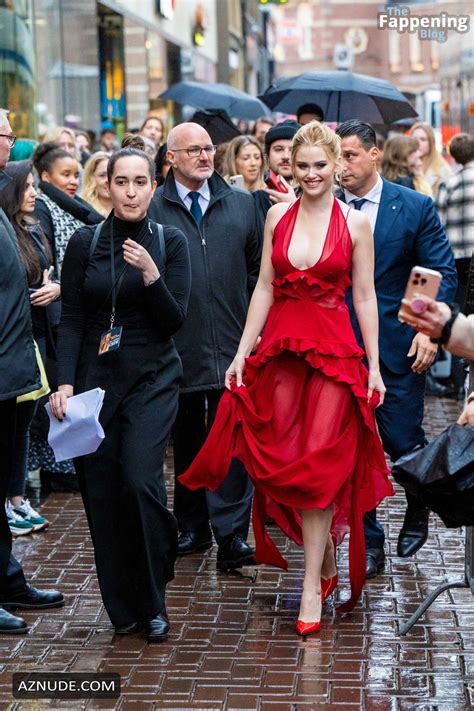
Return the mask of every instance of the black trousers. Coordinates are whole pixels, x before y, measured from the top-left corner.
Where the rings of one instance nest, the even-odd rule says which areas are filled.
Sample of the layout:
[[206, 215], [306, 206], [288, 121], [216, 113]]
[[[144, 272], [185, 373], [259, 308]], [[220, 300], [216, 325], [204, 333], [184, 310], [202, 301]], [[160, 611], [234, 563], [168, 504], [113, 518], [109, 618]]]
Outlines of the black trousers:
[[[203, 489], [191, 491], [175, 480], [174, 511], [181, 532], [192, 531], [206, 535], [211, 525], [216, 540], [219, 545], [230, 535], [239, 534], [246, 538], [248, 534], [253, 493], [253, 486], [243, 465], [238, 460], [233, 459], [227, 478], [221, 486], [214, 492]], [[180, 394], [178, 414], [173, 430], [174, 464], [176, 477], [183, 473], [190, 465], [204, 443], [207, 435], [212, 426], [223, 390], [209, 390]]]
[[12, 538], [6, 515], [4, 503], [6, 498], [13, 467], [16, 415], [16, 399], [0, 400], [0, 594], [9, 594], [25, 588], [26, 582], [21, 565], [14, 557], [12, 553]]
[[97, 357], [98, 339], [93, 339], [83, 350], [77, 378], [77, 393], [99, 386], [106, 392], [100, 418], [106, 436], [96, 453], [74, 460], [93, 542], [99, 583], [104, 603], [112, 623], [116, 626], [149, 620], [161, 612], [164, 605], [166, 584], [174, 577], [174, 564], [177, 553], [177, 523], [172, 513], [167, 509], [163, 465], [170, 430], [177, 411], [181, 364], [172, 342], [123, 346], [117, 351]]
[[[389, 456], [394, 461], [417, 446], [426, 444], [425, 433], [422, 426], [424, 408], [425, 376], [416, 374], [412, 372], [405, 374], [396, 374], [389, 370], [381, 362], [381, 375], [387, 390], [383, 405], [375, 411], [378, 426], [384, 449]], [[365, 539], [367, 548], [382, 548], [385, 540], [384, 529], [378, 521], [375, 510], [366, 514], [364, 518]], [[416, 499], [407, 495], [407, 502], [416, 506]]]
[[18, 404], [16, 411], [16, 425], [14, 454], [12, 472], [8, 489], [7, 496], [10, 498], [17, 496], [24, 496], [27, 474], [28, 458], [30, 438], [30, 426], [36, 410], [38, 401], [26, 401]]

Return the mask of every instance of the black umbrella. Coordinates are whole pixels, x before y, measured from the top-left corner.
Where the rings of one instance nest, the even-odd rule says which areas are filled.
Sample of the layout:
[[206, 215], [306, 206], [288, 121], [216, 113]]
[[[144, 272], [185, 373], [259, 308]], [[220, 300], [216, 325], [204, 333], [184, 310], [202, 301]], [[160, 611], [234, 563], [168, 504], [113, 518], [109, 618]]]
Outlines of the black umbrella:
[[474, 526], [474, 428], [453, 423], [427, 446], [403, 456], [395, 464], [392, 470], [393, 477], [410, 493], [419, 498], [432, 510], [438, 514], [447, 527]]
[[207, 130], [213, 143], [217, 145], [231, 140], [237, 136], [241, 135], [240, 131], [235, 126], [228, 115], [224, 110], [214, 109], [216, 110], [200, 111], [196, 112], [189, 120], [200, 125]]
[[173, 100], [178, 103], [192, 106], [199, 109], [224, 109], [231, 118], [256, 119], [265, 115], [270, 117], [271, 113], [265, 104], [258, 99], [232, 86], [222, 83], [211, 83], [207, 84], [196, 81], [182, 81], [173, 85], [160, 95], [159, 98]]
[[308, 72], [297, 76], [280, 78], [266, 89], [263, 95], [259, 97], [273, 111], [295, 114], [300, 106], [306, 103], [316, 103], [322, 108], [325, 121], [341, 122], [354, 118], [377, 124], [389, 124], [397, 120], [417, 116], [416, 111], [404, 96], [390, 82], [373, 77], [340, 70], [314, 73]]

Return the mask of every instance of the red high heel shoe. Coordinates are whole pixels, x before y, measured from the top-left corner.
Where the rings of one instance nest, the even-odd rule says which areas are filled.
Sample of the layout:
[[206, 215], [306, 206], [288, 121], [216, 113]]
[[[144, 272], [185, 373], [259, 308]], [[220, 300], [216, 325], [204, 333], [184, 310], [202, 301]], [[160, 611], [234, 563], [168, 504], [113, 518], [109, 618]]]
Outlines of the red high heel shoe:
[[[338, 583], [338, 574], [337, 571], [335, 575], [328, 579], [321, 578], [321, 588], [322, 602], [324, 602], [332, 593], [336, 588]], [[335, 534], [332, 532], [330, 533], [333, 546], [334, 559], [336, 563], [336, 539]]]
[[320, 631], [320, 621], [312, 622], [305, 622], [299, 619], [298, 619], [296, 623], [296, 631], [299, 636], [306, 636], [313, 633]]
[[336, 588], [338, 583], [338, 575], [337, 572], [334, 576], [328, 579], [321, 578], [321, 588], [322, 602], [324, 602], [332, 593]]
[[[313, 622], [306, 622], [302, 620], [298, 619], [295, 626], [296, 631], [299, 636], [306, 636], [313, 633], [320, 631], [320, 620]], [[321, 592], [321, 606], [323, 601], [323, 596]]]

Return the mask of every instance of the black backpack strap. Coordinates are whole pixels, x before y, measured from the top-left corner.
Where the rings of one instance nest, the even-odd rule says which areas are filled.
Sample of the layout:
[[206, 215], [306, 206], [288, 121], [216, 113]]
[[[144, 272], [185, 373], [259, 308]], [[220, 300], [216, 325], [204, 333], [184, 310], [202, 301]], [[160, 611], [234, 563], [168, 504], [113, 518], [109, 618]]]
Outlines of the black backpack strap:
[[[158, 230], [158, 234], [160, 253], [163, 263], [165, 271], [166, 270], [167, 260], [166, 248], [164, 236], [164, 230], [163, 225], [158, 223], [154, 223]], [[101, 223], [96, 226], [94, 233], [93, 238], [90, 245], [89, 254], [89, 260], [91, 259], [93, 254], [95, 250], [100, 236], [102, 225], [104, 223]]]
[[166, 249], [164, 237], [164, 232], [163, 225], [158, 223], [157, 222], [159, 241], [159, 243], [161, 255], [165, 266], [166, 268], [166, 261], [167, 263], [166, 254]]
[[158, 233], [159, 251], [162, 264], [158, 266], [161, 272], [166, 273], [167, 261], [166, 245], [164, 235], [164, 229], [163, 225], [159, 223], [151, 222], [152, 225], [157, 229]]
[[91, 259], [93, 254], [95, 250], [100, 236], [102, 225], [104, 223], [99, 223], [96, 227], [94, 233], [93, 238], [90, 245], [89, 254], [89, 260]]

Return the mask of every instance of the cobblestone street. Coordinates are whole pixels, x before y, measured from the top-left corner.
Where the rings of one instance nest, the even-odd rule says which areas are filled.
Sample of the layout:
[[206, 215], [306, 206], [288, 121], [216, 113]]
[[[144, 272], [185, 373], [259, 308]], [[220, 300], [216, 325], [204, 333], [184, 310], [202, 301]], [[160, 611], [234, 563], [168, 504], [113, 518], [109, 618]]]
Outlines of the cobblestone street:
[[[388, 536], [386, 574], [368, 582], [356, 610], [348, 616], [334, 615], [334, 604], [325, 605], [320, 634], [301, 641], [294, 632], [302, 577], [302, 550], [273, 531], [289, 562], [288, 573], [266, 567], [244, 569], [242, 577], [217, 574], [215, 566], [216, 548], [178, 561], [176, 578], [170, 587], [167, 604], [172, 629], [167, 643], [149, 646], [142, 636], [116, 637], [102, 606], [82, 502], [78, 494], [55, 494], [48, 497], [42, 509], [52, 524], [48, 532], [18, 539], [13, 546], [31, 582], [38, 587], [59, 589], [66, 595], [66, 607], [41, 613], [30, 612], [23, 615], [32, 629], [23, 637], [0, 637], [0, 705], [2, 709], [141, 709], [206, 709], [293, 711], [314, 708], [375, 711], [463, 711], [474, 704], [474, 599], [467, 588], [443, 593], [406, 637], [399, 637], [399, 625], [409, 617], [424, 596], [445, 580], [462, 580], [464, 567], [464, 530], [447, 528], [432, 514], [429, 541], [414, 558], [401, 559], [396, 556], [396, 542], [404, 511], [404, 498], [399, 489], [397, 495], [382, 506], [379, 514]], [[121, 673], [122, 697], [115, 701], [14, 701], [11, 694], [12, 673], [16, 671], [111, 671]], [[430, 439], [456, 418], [459, 407], [454, 401], [429, 399], [426, 424]], [[340, 582], [335, 605], [348, 595], [347, 543], [339, 553]]]

